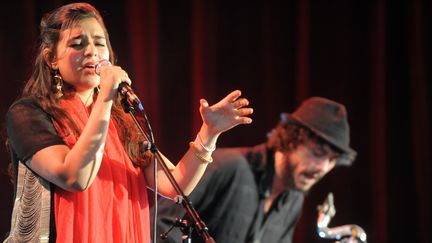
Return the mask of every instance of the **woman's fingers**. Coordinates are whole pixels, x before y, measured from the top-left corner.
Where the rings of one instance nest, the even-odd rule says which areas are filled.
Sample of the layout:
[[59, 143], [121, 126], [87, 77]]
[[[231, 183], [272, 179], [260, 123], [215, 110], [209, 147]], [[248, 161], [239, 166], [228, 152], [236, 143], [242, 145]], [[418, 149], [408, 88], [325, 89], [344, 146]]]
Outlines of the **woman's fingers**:
[[236, 114], [237, 112], [237, 116], [245, 116], [249, 115], [253, 113], [253, 109], [251, 108], [240, 108], [242, 109], [237, 109]]
[[237, 100], [232, 103], [234, 108], [237, 109], [241, 108], [241, 107], [249, 105], [249, 101], [245, 98], [241, 98]]
[[222, 98], [221, 102], [231, 103], [235, 102], [238, 98], [239, 97], [241, 96], [241, 91], [239, 90], [234, 90], [223, 99]]

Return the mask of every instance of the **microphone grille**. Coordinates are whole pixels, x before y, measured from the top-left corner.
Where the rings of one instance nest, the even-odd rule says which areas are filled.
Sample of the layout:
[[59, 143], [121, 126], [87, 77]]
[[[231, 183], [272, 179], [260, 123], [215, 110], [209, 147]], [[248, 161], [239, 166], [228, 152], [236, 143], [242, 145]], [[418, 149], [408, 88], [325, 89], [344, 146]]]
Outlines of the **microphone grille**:
[[110, 61], [108, 60], [102, 59], [104, 60], [100, 60], [95, 66], [95, 73], [98, 75], [100, 75], [100, 69], [101, 67], [110, 66], [112, 65]]

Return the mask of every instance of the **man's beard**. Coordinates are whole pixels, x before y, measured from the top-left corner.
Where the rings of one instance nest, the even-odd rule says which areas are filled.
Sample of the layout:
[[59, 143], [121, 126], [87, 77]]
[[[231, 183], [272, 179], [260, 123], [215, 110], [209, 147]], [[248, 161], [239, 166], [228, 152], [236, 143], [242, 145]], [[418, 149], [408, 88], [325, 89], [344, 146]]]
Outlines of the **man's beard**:
[[293, 165], [292, 163], [288, 162], [285, 180], [284, 182], [288, 189], [297, 191], [301, 192], [305, 195], [307, 195], [312, 187], [312, 186], [309, 188], [305, 190], [301, 188], [298, 187], [295, 182], [294, 173], [295, 170], [297, 165]]

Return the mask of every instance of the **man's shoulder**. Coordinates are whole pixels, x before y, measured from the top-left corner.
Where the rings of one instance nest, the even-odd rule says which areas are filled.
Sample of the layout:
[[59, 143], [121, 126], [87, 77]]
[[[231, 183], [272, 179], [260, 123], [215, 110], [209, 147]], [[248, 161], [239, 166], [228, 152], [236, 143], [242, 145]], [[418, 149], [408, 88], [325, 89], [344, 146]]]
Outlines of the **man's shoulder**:
[[222, 148], [218, 148], [213, 152], [213, 156], [216, 157], [224, 158], [227, 157], [242, 157], [245, 155], [245, 151], [246, 151], [250, 148], [248, 147], [224, 147]]
[[265, 154], [265, 148], [263, 143], [259, 145], [247, 147], [228, 147], [220, 148], [216, 149], [214, 153], [213, 154], [214, 159], [217, 160], [245, 160], [247, 161], [257, 156], [257, 155], [261, 155]]
[[261, 161], [265, 160], [265, 153], [266, 155], [265, 148], [261, 144], [256, 146], [246, 147], [238, 147], [218, 148], [213, 154], [213, 158], [214, 162], [213, 162], [211, 167], [215, 167], [215, 168], [231, 166], [240, 167], [248, 167], [256, 165], [261, 163]]
[[265, 144], [257, 144], [259, 145], [249, 146], [227, 147], [225, 147], [217, 148], [214, 152], [215, 156], [217, 154], [225, 154], [234, 156], [237, 155], [237, 156], [242, 155], [244, 156], [248, 154], [255, 153], [263, 153], [266, 149], [266, 148]]

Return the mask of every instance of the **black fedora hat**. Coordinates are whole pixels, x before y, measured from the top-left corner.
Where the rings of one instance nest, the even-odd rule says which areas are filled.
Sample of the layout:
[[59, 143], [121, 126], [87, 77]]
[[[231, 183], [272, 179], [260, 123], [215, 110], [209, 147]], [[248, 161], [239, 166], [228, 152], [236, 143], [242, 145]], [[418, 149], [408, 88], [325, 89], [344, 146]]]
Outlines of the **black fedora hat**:
[[349, 125], [347, 119], [347, 112], [345, 106], [334, 101], [321, 97], [311, 97], [302, 102], [299, 108], [292, 113], [281, 113], [281, 123], [294, 122], [301, 124], [309, 129], [325, 141], [334, 146], [343, 152], [341, 159], [338, 162], [338, 164], [350, 165], [358, 154], [350, 146], [350, 136]]

